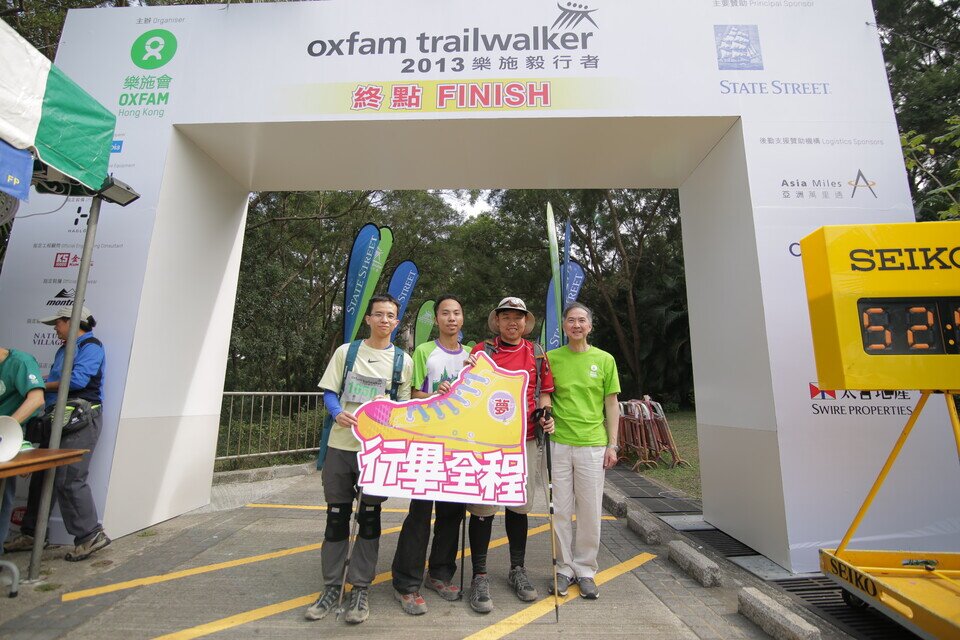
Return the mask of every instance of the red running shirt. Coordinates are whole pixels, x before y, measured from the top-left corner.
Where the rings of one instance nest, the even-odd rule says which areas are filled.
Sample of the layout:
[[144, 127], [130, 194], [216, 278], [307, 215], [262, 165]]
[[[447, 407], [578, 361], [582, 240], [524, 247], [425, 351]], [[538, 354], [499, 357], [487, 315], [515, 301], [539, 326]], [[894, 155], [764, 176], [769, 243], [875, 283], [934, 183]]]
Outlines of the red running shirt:
[[[536, 408], [536, 401], [535, 397], [537, 360], [535, 356], [533, 343], [525, 339], [518, 345], [508, 345], [501, 342], [500, 337], [493, 339], [495, 349], [491, 356], [494, 362], [502, 368], [513, 371], [526, 371], [528, 375], [528, 381], [526, 392], [527, 418]], [[554, 382], [547, 358], [543, 357], [541, 361], [542, 372], [541, 381], [541, 393], [552, 393], [554, 389]], [[472, 348], [471, 354], [483, 352], [485, 342], [480, 342]], [[527, 435], [528, 440], [534, 437], [534, 424], [528, 420]]]

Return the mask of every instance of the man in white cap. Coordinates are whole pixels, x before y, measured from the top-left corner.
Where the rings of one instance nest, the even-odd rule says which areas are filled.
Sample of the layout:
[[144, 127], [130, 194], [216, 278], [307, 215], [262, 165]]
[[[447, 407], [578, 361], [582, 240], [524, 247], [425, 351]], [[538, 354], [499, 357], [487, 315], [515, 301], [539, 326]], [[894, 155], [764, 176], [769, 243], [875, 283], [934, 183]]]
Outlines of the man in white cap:
[[[74, 538], [75, 548], [64, 557], [68, 561], [81, 561], [110, 544], [110, 540], [104, 532], [100, 523], [91, 489], [87, 481], [91, 457], [99, 436], [102, 424], [102, 385], [104, 373], [104, 350], [102, 344], [92, 333], [96, 322], [88, 308], [82, 307], [75, 354], [68, 395], [70, 415], [63, 428], [60, 447], [90, 450], [79, 462], [56, 469], [53, 499], [59, 504], [65, 528]], [[65, 353], [65, 345], [58, 349], [45, 384], [45, 414], [30, 424], [38, 426], [37, 433], [28, 435], [39, 440], [42, 447], [49, 447], [49, 426], [60, 385]], [[4, 548], [8, 551], [31, 550], [39, 509], [43, 474], [32, 474], [26, 514], [21, 525], [21, 534]], [[44, 324], [53, 326], [59, 338], [65, 342], [69, 333], [73, 306], [59, 308], [55, 315], [39, 320]]]
[[[550, 407], [554, 384], [548, 361], [541, 347], [524, 338], [534, 329], [535, 318], [520, 298], [506, 297], [488, 315], [488, 326], [496, 337], [476, 345], [471, 352], [471, 361], [481, 351], [487, 354], [496, 364], [504, 369], [528, 372], [528, 382], [525, 391], [525, 410], [529, 417], [537, 408]], [[529, 602], [537, 599], [538, 593], [530, 580], [524, 567], [529, 513], [533, 507], [534, 489], [540, 480], [540, 456], [534, 437], [535, 423], [529, 419], [526, 440], [527, 472], [526, 505], [506, 507], [505, 526], [509, 543], [510, 563], [508, 582], [520, 600]], [[467, 508], [470, 512], [469, 533], [473, 574], [469, 606], [479, 613], [487, 613], [493, 609], [487, 574], [486, 559], [492, 532], [493, 517], [497, 510], [496, 505], [472, 505]], [[540, 423], [546, 433], [551, 433], [554, 428], [553, 419], [545, 420], [541, 418]]]

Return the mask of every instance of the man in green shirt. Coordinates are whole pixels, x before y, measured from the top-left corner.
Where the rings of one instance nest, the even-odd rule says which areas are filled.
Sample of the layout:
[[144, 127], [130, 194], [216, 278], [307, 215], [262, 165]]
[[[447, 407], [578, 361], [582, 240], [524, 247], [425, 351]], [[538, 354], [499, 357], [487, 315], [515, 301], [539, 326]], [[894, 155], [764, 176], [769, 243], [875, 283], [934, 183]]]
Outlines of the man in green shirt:
[[[588, 344], [587, 337], [592, 329], [592, 312], [584, 305], [573, 302], [564, 311], [562, 327], [569, 344], [546, 353], [554, 376], [553, 411], [555, 431], [550, 440], [555, 514], [554, 523], [557, 542], [557, 592], [564, 597], [571, 582], [577, 581], [582, 598], [595, 599], [600, 595], [594, 578], [598, 568], [597, 557], [599, 548], [604, 470], [617, 464], [619, 410], [618, 395], [620, 388], [616, 363], [610, 354]], [[578, 523], [574, 541], [572, 522], [574, 515]]]
[[[37, 362], [33, 356], [21, 351], [0, 347], [0, 416], [11, 416], [22, 425], [44, 406], [44, 380]], [[11, 514], [16, 490], [15, 478], [9, 478], [5, 485], [0, 507], [0, 555], [9, 530]]]

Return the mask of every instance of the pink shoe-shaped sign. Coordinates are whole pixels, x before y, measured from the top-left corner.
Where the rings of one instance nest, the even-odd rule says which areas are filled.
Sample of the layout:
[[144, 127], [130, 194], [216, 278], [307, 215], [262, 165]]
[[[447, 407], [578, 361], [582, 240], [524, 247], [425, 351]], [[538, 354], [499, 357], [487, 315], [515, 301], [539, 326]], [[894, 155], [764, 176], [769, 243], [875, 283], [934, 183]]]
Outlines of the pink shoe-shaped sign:
[[463, 369], [447, 393], [425, 399], [396, 402], [386, 399], [373, 400], [360, 406], [356, 412], [358, 422], [352, 431], [361, 443], [358, 459], [360, 470], [359, 485], [373, 495], [476, 504], [521, 505], [526, 503], [525, 437], [527, 422], [524, 395], [529, 374], [500, 368], [486, 354], [478, 353], [476, 365]]

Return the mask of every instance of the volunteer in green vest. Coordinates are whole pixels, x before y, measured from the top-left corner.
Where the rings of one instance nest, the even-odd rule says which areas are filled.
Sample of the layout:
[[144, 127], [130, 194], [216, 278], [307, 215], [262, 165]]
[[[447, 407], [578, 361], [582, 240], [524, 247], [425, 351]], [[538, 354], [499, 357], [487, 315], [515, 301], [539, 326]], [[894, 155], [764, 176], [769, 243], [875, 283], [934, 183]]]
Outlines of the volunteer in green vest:
[[[44, 381], [38, 363], [32, 355], [22, 351], [0, 347], [0, 416], [10, 416], [22, 425], [44, 405]], [[0, 499], [0, 554], [3, 554], [2, 546], [7, 537], [16, 489], [16, 479], [12, 477], [6, 481], [4, 492]]]
[[[582, 304], [573, 302], [564, 309], [562, 327], [569, 344], [547, 353], [555, 388], [552, 396], [555, 431], [551, 437], [552, 471], [557, 549], [557, 589], [561, 596], [566, 595], [570, 584], [577, 582], [582, 598], [597, 599], [600, 594], [595, 579], [600, 538], [604, 470], [616, 466], [619, 448], [617, 444], [619, 413], [618, 395], [620, 388], [616, 362], [609, 353], [588, 344], [587, 338], [592, 329], [592, 311]], [[575, 538], [572, 523], [575, 515], [577, 525]]]

